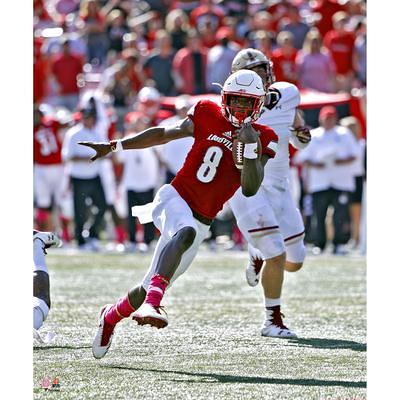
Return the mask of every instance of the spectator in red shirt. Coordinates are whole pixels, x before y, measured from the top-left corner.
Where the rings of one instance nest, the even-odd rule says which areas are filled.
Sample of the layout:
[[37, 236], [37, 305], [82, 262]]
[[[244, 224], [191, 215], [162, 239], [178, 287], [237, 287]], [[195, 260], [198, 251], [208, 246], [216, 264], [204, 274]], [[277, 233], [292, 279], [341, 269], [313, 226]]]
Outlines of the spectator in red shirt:
[[70, 241], [69, 227], [68, 207], [65, 207], [70, 199], [68, 195], [68, 178], [65, 171], [61, 156], [62, 140], [62, 130], [67, 127], [69, 122], [56, 120], [54, 115], [44, 116], [40, 109], [40, 105], [34, 105], [34, 112], [33, 152], [34, 170], [34, 197], [36, 210], [35, 215], [35, 222], [38, 228], [45, 231], [52, 231], [56, 228], [53, 222], [53, 211], [57, 208], [57, 215], [61, 221], [63, 241]]
[[215, 4], [213, 0], [201, 0], [202, 4], [195, 8], [190, 14], [190, 22], [192, 26], [198, 29], [207, 21], [209, 21], [214, 32], [218, 30], [223, 24], [223, 19], [225, 15], [224, 10], [219, 6]]
[[44, 0], [34, 0], [33, 9], [34, 7], [34, 21], [33, 21], [35, 30], [36, 29], [42, 29], [56, 26], [56, 22], [53, 17], [48, 11], [45, 4]]
[[323, 38], [327, 32], [333, 28], [332, 17], [337, 11], [342, 11], [346, 8], [343, 5], [339, 4], [337, 0], [316, 0], [311, 7], [313, 13], [316, 20], [315, 26], [319, 31]]
[[42, 41], [35, 38], [34, 44], [34, 48], [33, 83], [33, 99], [35, 104], [41, 102], [47, 93], [47, 86], [48, 66], [48, 62], [41, 52]]
[[348, 17], [347, 13], [340, 11], [333, 15], [332, 19], [334, 28], [325, 34], [323, 41], [324, 46], [329, 50], [335, 63], [337, 72], [337, 86], [338, 90], [342, 90], [349, 91], [354, 72], [353, 69], [354, 34], [346, 30], [346, 24]]
[[268, 8], [268, 12], [271, 14], [273, 22], [272, 25], [272, 30], [276, 32], [277, 31], [278, 31], [279, 26], [282, 19], [288, 16], [288, 12], [291, 5], [291, 2], [288, 0], [279, 0], [281, 1], [276, 1], [269, 7]]
[[54, 78], [59, 87], [59, 92], [58, 105], [63, 106], [72, 111], [74, 111], [78, 103], [80, 90], [78, 85], [78, 81], [83, 71], [83, 63], [81, 58], [71, 53], [69, 40], [63, 38], [62, 45], [62, 53], [57, 56], [53, 61], [51, 70]]
[[277, 42], [279, 47], [273, 51], [271, 58], [274, 66], [274, 71], [277, 81], [284, 81], [292, 83], [296, 85], [297, 84], [296, 63], [297, 50], [294, 46], [294, 38], [292, 33], [285, 31], [283, 31], [278, 34], [277, 38]]
[[193, 30], [188, 32], [187, 46], [178, 51], [175, 56], [173, 62], [173, 74], [177, 90], [181, 93], [194, 95], [205, 93], [206, 70], [208, 49], [204, 48], [201, 44], [201, 39], [197, 31]]

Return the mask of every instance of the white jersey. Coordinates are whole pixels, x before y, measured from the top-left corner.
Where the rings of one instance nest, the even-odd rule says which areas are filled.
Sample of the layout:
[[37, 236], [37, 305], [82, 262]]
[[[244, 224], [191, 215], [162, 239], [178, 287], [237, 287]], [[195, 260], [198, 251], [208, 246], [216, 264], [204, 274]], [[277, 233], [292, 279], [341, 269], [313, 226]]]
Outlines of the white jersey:
[[265, 167], [264, 180], [256, 195], [249, 197], [243, 195], [240, 188], [228, 202], [235, 217], [239, 228], [248, 242], [261, 252], [263, 259], [269, 259], [277, 256], [286, 251], [287, 260], [294, 263], [303, 262], [305, 253], [303, 241], [304, 227], [301, 215], [294, 202], [289, 189], [289, 141], [296, 147], [304, 147], [293, 135], [290, 129], [293, 125], [296, 113], [296, 109], [300, 102], [300, 95], [298, 89], [292, 84], [284, 82], [276, 82], [269, 88], [273, 96], [270, 107], [265, 107], [257, 123], [271, 127], [276, 133], [279, 139], [275, 157], [269, 160]]
[[293, 141], [293, 137], [290, 129], [293, 124], [296, 112], [296, 109], [300, 102], [300, 93], [296, 86], [287, 82], [275, 82], [268, 90], [274, 93], [277, 101], [274, 101], [271, 108], [264, 107], [261, 115], [257, 122], [258, 124], [270, 126], [276, 133], [279, 139], [278, 146], [275, 157], [267, 162], [265, 169], [264, 182], [270, 178], [289, 178], [289, 141], [293, 142], [292, 144], [297, 148], [297, 141]]

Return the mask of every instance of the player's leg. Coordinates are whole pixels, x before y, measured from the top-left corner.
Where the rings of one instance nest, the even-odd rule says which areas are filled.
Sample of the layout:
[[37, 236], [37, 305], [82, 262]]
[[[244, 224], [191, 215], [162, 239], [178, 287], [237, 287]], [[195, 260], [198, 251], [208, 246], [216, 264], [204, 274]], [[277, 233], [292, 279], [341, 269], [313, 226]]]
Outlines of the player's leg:
[[[146, 291], [144, 288], [142, 283], [129, 290], [128, 294], [125, 295], [120, 298], [113, 304], [108, 304], [102, 307], [100, 312], [99, 325], [92, 344], [92, 351], [95, 358], [101, 358], [105, 356], [111, 345], [116, 325], [122, 320], [131, 316], [143, 303], [146, 296]], [[167, 243], [167, 241], [162, 235], [157, 244], [147, 275], [152, 275], [154, 273], [157, 262], [161, 252]]]
[[[160, 292], [164, 293], [168, 284], [163, 276], [155, 273], [162, 253], [169, 241], [165, 237], [161, 236], [157, 244], [150, 267], [141, 285], [135, 287], [128, 292], [128, 294], [122, 297], [114, 304], [109, 304], [103, 307], [100, 314], [99, 326], [92, 345], [93, 354], [95, 358], [102, 358], [107, 352], [112, 343], [115, 327], [122, 319], [127, 318], [133, 313], [133, 318], [140, 324], [150, 324], [159, 328], [164, 327], [168, 324], [166, 316], [162, 315], [158, 306], [154, 306], [154, 302], [160, 303], [162, 296]], [[185, 271], [194, 257], [194, 253], [192, 258], [187, 260], [185, 256]], [[147, 293], [150, 294], [149, 298], [145, 298]], [[144, 304], [145, 299], [149, 302]], [[176, 279], [175, 275], [172, 279]]]
[[286, 254], [285, 271], [292, 272], [296, 272], [300, 270], [303, 266], [304, 260], [306, 255], [306, 251], [304, 243], [304, 233], [299, 236], [299, 240], [295, 241], [291, 241], [288, 243], [285, 242], [286, 250]]
[[362, 204], [363, 182], [363, 177], [358, 175], [355, 179], [356, 187], [355, 191], [351, 193], [350, 198], [350, 204], [351, 226], [351, 238], [354, 244], [354, 248], [358, 247], [360, 240], [360, 232], [361, 216]]
[[343, 254], [344, 252], [342, 246], [348, 243], [350, 239], [351, 235], [351, 224], [349, 208], [349, 192], [343, 191], [336, 191], [335, 189], [335, 194], [333, 202], [334, 213], [333, 213], [334, 237], [333, 236], [334, 254]]
[[41, 327], [49, 312], [51, 304], [50, 297], [50, 283], [47, 265], [45, 259], [45, 249], [52, 246], [60, 247], [61, 242], [57, 235], [51, 232], [44, 232], [34, 231], [33, 242], [33, 327], [36, 331]]
[[312, 224], [313, 226], [312, 235], [313, 241], [315, 246], [322, 250], [324, 250], [326, 243], [326, 224], [325, 222], [328, 208], [330, 204], [331, 199], [331, 195], [330, 190], [325, 190], [323, 191], [315, 192], [312, 194], [313, 208]]
[[33, 276], [33, 327], [36, 331], [41, 327], [49, 312], [51, 304], [50, 299], [50, 284], [47, 266], [45, 259], [44, 246], [43, 242], [34, 239], [33, 244], [33, 259], [34, 263]]
[[280, 310], [281, 304], [281, 297], [284, 274], [285, 256], [285, 250], [283, 238], [279, 230], [279, 226], [272, 207], [272, 201], [279, 201], [273, 193], [268, 193], [263, 186], [254, 197], [248, 198], [241, 197], [241, 193], [237, 192], [234, 197], [229, 203], [236, 218], [238, 226], [249, 244], [250, 259], [246, 271], [247, 280], [252, 286], [256, 285], [260, 273], [264, 296], [264, 302], [266, 313], [265, 319], [261, 330], [262, 336], [283, 337], [296, 337], [283, 323]]
[[286, 251], [286, 255], [285, 270], [289, 272], [295, 272], [301, 269], [306, 255], [306, 251], [304, 243], [305, 231], [304, 223], [301, 214], [294, 201], [288, 189], [281, 194], [281, 208], [275, 212], [280, 228], [280, 232], [283, 234]]
[[87, 208], [86, 203], [86, 199], [88, 195], [85, 180], [80, 179], [76, 178], [71, 178], [71, 180], [73, 191], [73, 199], [74, 221], [74, 233], [78, 246], [83, 246], [85, 243], [82, 233], [86, 217], [86, 210]]
[[93, 239], [98, 239], [100, 230], [107, 207], [105, 195], [103, 187], [101, 181], [100, 177], [98, 177], [93, 181], [92, 186], [91, 195], [93, 202], [96, 206], [98, 210], [93, 223], [89, 230], [89, 237]]
[[[104, 306], [101, 312], [99, 327], [92, 345], [93, 354], [95, 358], [102, 358], [107, 352], [110, 346], [116, 324], [124, 318], [128, 317], [133, 313], [134, 318], [141, 324], [147, 323], [159, 327], [165, 327], [168, 323], [167, 319], [159, 311], [160, 302], [167, 287], [178, 268], [184, 261], [189, 264], [194, 256], [188, 260], [185, 251], [191, 247], [191, 254], [197, 252], [197, 248], [191, 245], [196, 237], [197, 225], [193, 218], [192, 211], [172, 187], [168, 185], [160, 189], [155, 198], [156, 206], [153, 212], [153, 219], [161, 234], [154, 253], [150, 267], [141, 285], [131, 289], [127, 295], [119, 299], [116, 304]], [[201, 238], [206, 237], [204, 232]], [[201, 240], [199, 234], [197, 241]]]
[[153, 212], [153, 219], [156, 226], [161, 231], [161, 238], [155, 252], [159, 254], [158, 259], [153, 258], [152, 265], [142, 284], [147, 293], [143, 305], [132, 316], [141, 324], [149, 324], [159, 327], [164, 327], [168, 323], [166, 317], [162, 317], [159, 312], [159, 308], [166, 289], [174, 276], [174, 279], [186, 270], [195, 256], [201, 243], [206, 237], [209, 227], [196, 221], [193, 216], [193, 212], [172, 186], [166, 185], [158, 193], [155, 200], [157, 204]]
[[261, 252], [265, 261], [261, 271], [261, 282], [263, 289], [265, 310], [266, 314], [261, 330], [262, 336], [285, 338], [289, 338], [296, 337], [296, 334], [283, 323], [281, 309], [281, 304], [282, 290], [284, 278], [284, 269], [286, 258], [286, 254], [284, 250], [283, 239], [279, 232], [269, 235], [270, 237], [259, 238], [252, 242]]

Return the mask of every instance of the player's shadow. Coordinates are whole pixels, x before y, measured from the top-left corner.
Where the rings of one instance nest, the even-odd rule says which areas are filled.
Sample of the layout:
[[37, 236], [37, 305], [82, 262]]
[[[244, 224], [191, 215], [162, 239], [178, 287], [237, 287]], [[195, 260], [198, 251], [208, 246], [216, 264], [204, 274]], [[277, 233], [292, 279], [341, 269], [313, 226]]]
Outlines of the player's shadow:
[[107, 368], [129, 370], [136, 372], [140, 371], [147, 372], [151, 372], [163, 374], [174, 374], [185, 377], [192, 377], [196, 379], [176, 379], [170, 378], [169, 380], [173, 382], [206, 383], [231, 383], [254, 384], [273, 384], [284, 385], [307, 386], [324, 386], [333, 387], [338, 386], [356, 388], [366, 388], [366, 381], [345, 381], [335, 380], [313, 379], [272, 378], [253, 376], [228, 375], [226, 374], [208, 373], [192, 372], [172, 370], [165, 370], [145, 368], [139, 368], [107, 364], [109, 365], [102, 365], [103, 368]]
[[33, 349], [34, 351], [39, 350], [59, 349], [69, 349], [73, 350], [84, 349], [89, 349], [93, 347], [91, 346], [80, 346], [62, 345], [45, 345], [45, 344], [41, 346], [34, 346]]
[[332, 339], [322, 338], [293, 338], [288, 340], [290, 346], [303, 347], [309, 347], [323, 349], [349, 349], [355, 351], [365, 352], [367, 347], [366, 343], [360, 343], [355, 341], [345, 340]]

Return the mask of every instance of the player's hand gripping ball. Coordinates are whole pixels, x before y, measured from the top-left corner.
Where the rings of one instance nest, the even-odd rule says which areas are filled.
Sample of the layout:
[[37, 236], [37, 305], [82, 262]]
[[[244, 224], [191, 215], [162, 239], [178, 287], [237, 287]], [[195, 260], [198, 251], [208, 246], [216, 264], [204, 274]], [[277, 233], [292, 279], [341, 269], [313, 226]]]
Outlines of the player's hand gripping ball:
[[243, 156], [245, 144], [248, 143], [258, 143], [257, 151], [258, 159], [261, 159], [262, 147], [261, 141], [259, 137], [259, 132], [252, 127], [250, 123], [244, 123], [241, 128], [234, 133], [233, 138], [233, 145], [232, 154], [235, 165], [238, 169], [242, 169], [244, 156]]
[[301, 126], [303, 127], [291, 128], [291, 130], [300, 142], [304, 144], [309, 143], [311, 140], [311, 134], [309, 128], [306, 126]]

